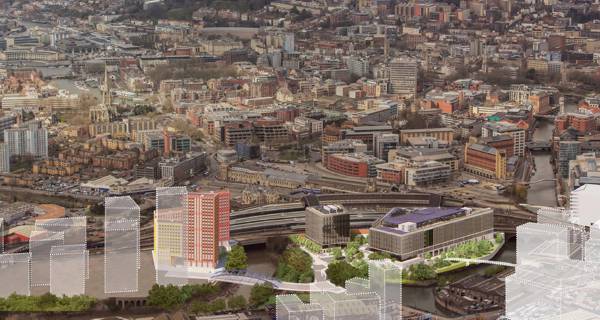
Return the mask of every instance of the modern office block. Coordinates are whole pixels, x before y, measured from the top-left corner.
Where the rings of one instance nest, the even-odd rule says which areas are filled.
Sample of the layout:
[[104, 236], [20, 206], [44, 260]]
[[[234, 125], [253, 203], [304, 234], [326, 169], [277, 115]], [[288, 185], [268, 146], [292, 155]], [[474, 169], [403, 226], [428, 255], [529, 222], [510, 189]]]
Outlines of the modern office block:
[[393, 149], [395, 149], [400, 145], [399, 139], [399, 135], [391, 133], [378, 133], [373, 135], [373, 152], [375, 156], [388, 162], [388, 152]]
[[305, 211], [306, 223], [306, 237], [322, 246], [343, 245], [350, 241], [350, 217], [349, 213], [345, 211], [343, 207], [332, 205], [324, 205], [326, 206], [307, 207]]
[[109, 197], [105, 198], [105, 243], [104, 283], [105, 293], [137, 292], [139, 283], [138, 274], [140, 267], [140, 208], [130, 196], [125, 197]]
[[581, 154], [581, 141], [559, 141], [558, 160], [558, 171], [564, 179], [569, 176], [569, 162], [576, 159], [577, 155]]
[[482, 209], [460, 208], [423, 208], [411, 210], [395, 207], [369, 229], [369, 245], [372, 249], [385, 252], [397, 256], [403, 260], [409, 259], [429, 253], [437, 255], [452, 247], [470, 240], [493, 239], [493, 211], [488, 208]]

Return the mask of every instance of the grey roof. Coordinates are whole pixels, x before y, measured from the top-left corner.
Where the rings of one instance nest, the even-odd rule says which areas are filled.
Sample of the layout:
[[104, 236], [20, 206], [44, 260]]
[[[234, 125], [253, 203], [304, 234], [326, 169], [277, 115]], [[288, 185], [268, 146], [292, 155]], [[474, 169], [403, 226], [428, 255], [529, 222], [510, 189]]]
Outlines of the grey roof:
[[384, 221], [389, 224], [399, 225], [400, 224], [410, 222], [415, 223], [418, 225], [437, 219], [452, 216], [464, 212], [464, 208], [454, 207], [443, 208], [437, 207], [427, 208], [419, 209], [415, 210], [410, 213], [398, 215], [402, 209], [400, 208], [394, 208], [384, 216]]

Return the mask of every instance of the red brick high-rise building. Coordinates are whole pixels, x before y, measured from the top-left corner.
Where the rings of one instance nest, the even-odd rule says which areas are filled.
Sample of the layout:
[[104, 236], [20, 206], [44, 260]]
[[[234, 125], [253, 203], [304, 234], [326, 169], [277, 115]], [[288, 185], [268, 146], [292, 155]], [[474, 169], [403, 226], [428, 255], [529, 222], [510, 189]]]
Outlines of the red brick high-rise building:
[[187, 199], [187, 215], [184, 222], [184, 249], [186, 262], [189, 266], [193, 266], [209, 268], [215, 268], [217, 264], [219, 255], [219, 246], [225, 244], [229, 241], [230, 221], [230, 191], [225, 191], [211, 192], [193, 192], [188, 194]]

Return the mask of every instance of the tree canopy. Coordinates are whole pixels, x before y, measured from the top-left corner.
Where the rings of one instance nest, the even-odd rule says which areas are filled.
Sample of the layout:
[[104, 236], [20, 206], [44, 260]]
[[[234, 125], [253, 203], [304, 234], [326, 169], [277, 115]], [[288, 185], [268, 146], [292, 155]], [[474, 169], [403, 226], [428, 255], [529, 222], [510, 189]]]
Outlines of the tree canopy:
[[240, 245], [236, 245], [232, 247], [232, 248], [227, 257], [227, 260], [225, 266], [225, 270], [230, 271], [243, 270], [247, 268], [247, 256], [245, 252], [244, 247]]
[[262, 306], [268, 303], [274, 296], [274, 290], [271, 284], [266, 283], [264, 284], [256, 284], [252, 287], [250, 297], [250, 305], [257, 307]]
[[345, 287], [345, 281], [352, 278], [361, 276], [360, 270], [354, 267], [349, 263], [343, 260], [330, 263], [326, 271], [327, 279], [337, 286]]
[[148, 293], [148, 305], [155, 306], [168, 310], [176, 308], [189, 301], [192, 297], [197, 297], [202, 299], [206, 299], [210, 296], [218, 292], [218, 286], [211, 284], [199, 284], [185, 285], [181, 287], [170, 285], [166, 285], [166, 286], [155, 284]]
[[279, 260], [276, 273], [276, 277], [282, 281], [303, 283], [312, 282], [314, 275], [312, 268], [312, 258], [300, 248], [290, 248], [285, 250]]
[[58, 297], [50, 293], [39, 296], [28, 296], [13, 294], [6, 298], [0, 298], [0, 311], [15, 312], [79, 312], [89, 310], [95, 303], [97, 299], [83, 295], [68, 297], [66, 296]]

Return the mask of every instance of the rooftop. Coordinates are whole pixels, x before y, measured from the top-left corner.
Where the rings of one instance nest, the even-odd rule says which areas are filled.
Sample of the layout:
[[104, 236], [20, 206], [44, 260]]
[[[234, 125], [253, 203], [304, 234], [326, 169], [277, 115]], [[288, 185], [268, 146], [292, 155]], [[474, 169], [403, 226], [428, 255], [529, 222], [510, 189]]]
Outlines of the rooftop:
[[435, 128], [417, 129], [405, 129], [399, 131], [402, 133], [423, 132], [445, 132], [452, 131], [453, 133], [453, 129], [451, 128], [446, 127], [442, 128]]
[[420, 225], [441, 218], [448, 218], [461, 213], [465, 212], [465, 208], [453, 207], [444, 208], [438, 207], [417, 209], [409, 213], [405, 213], [405, 209], [399, 208], [395, 208], [388, 212], [384, 217], [384, 221], [388, 224], [397, 225], [410, 222]]
[[486, 153], [492, 154], [496, 154], [497, 150], [497, 149], [486, 145], [476, 144], [470, 144], [468, 147], [471, 149]]

